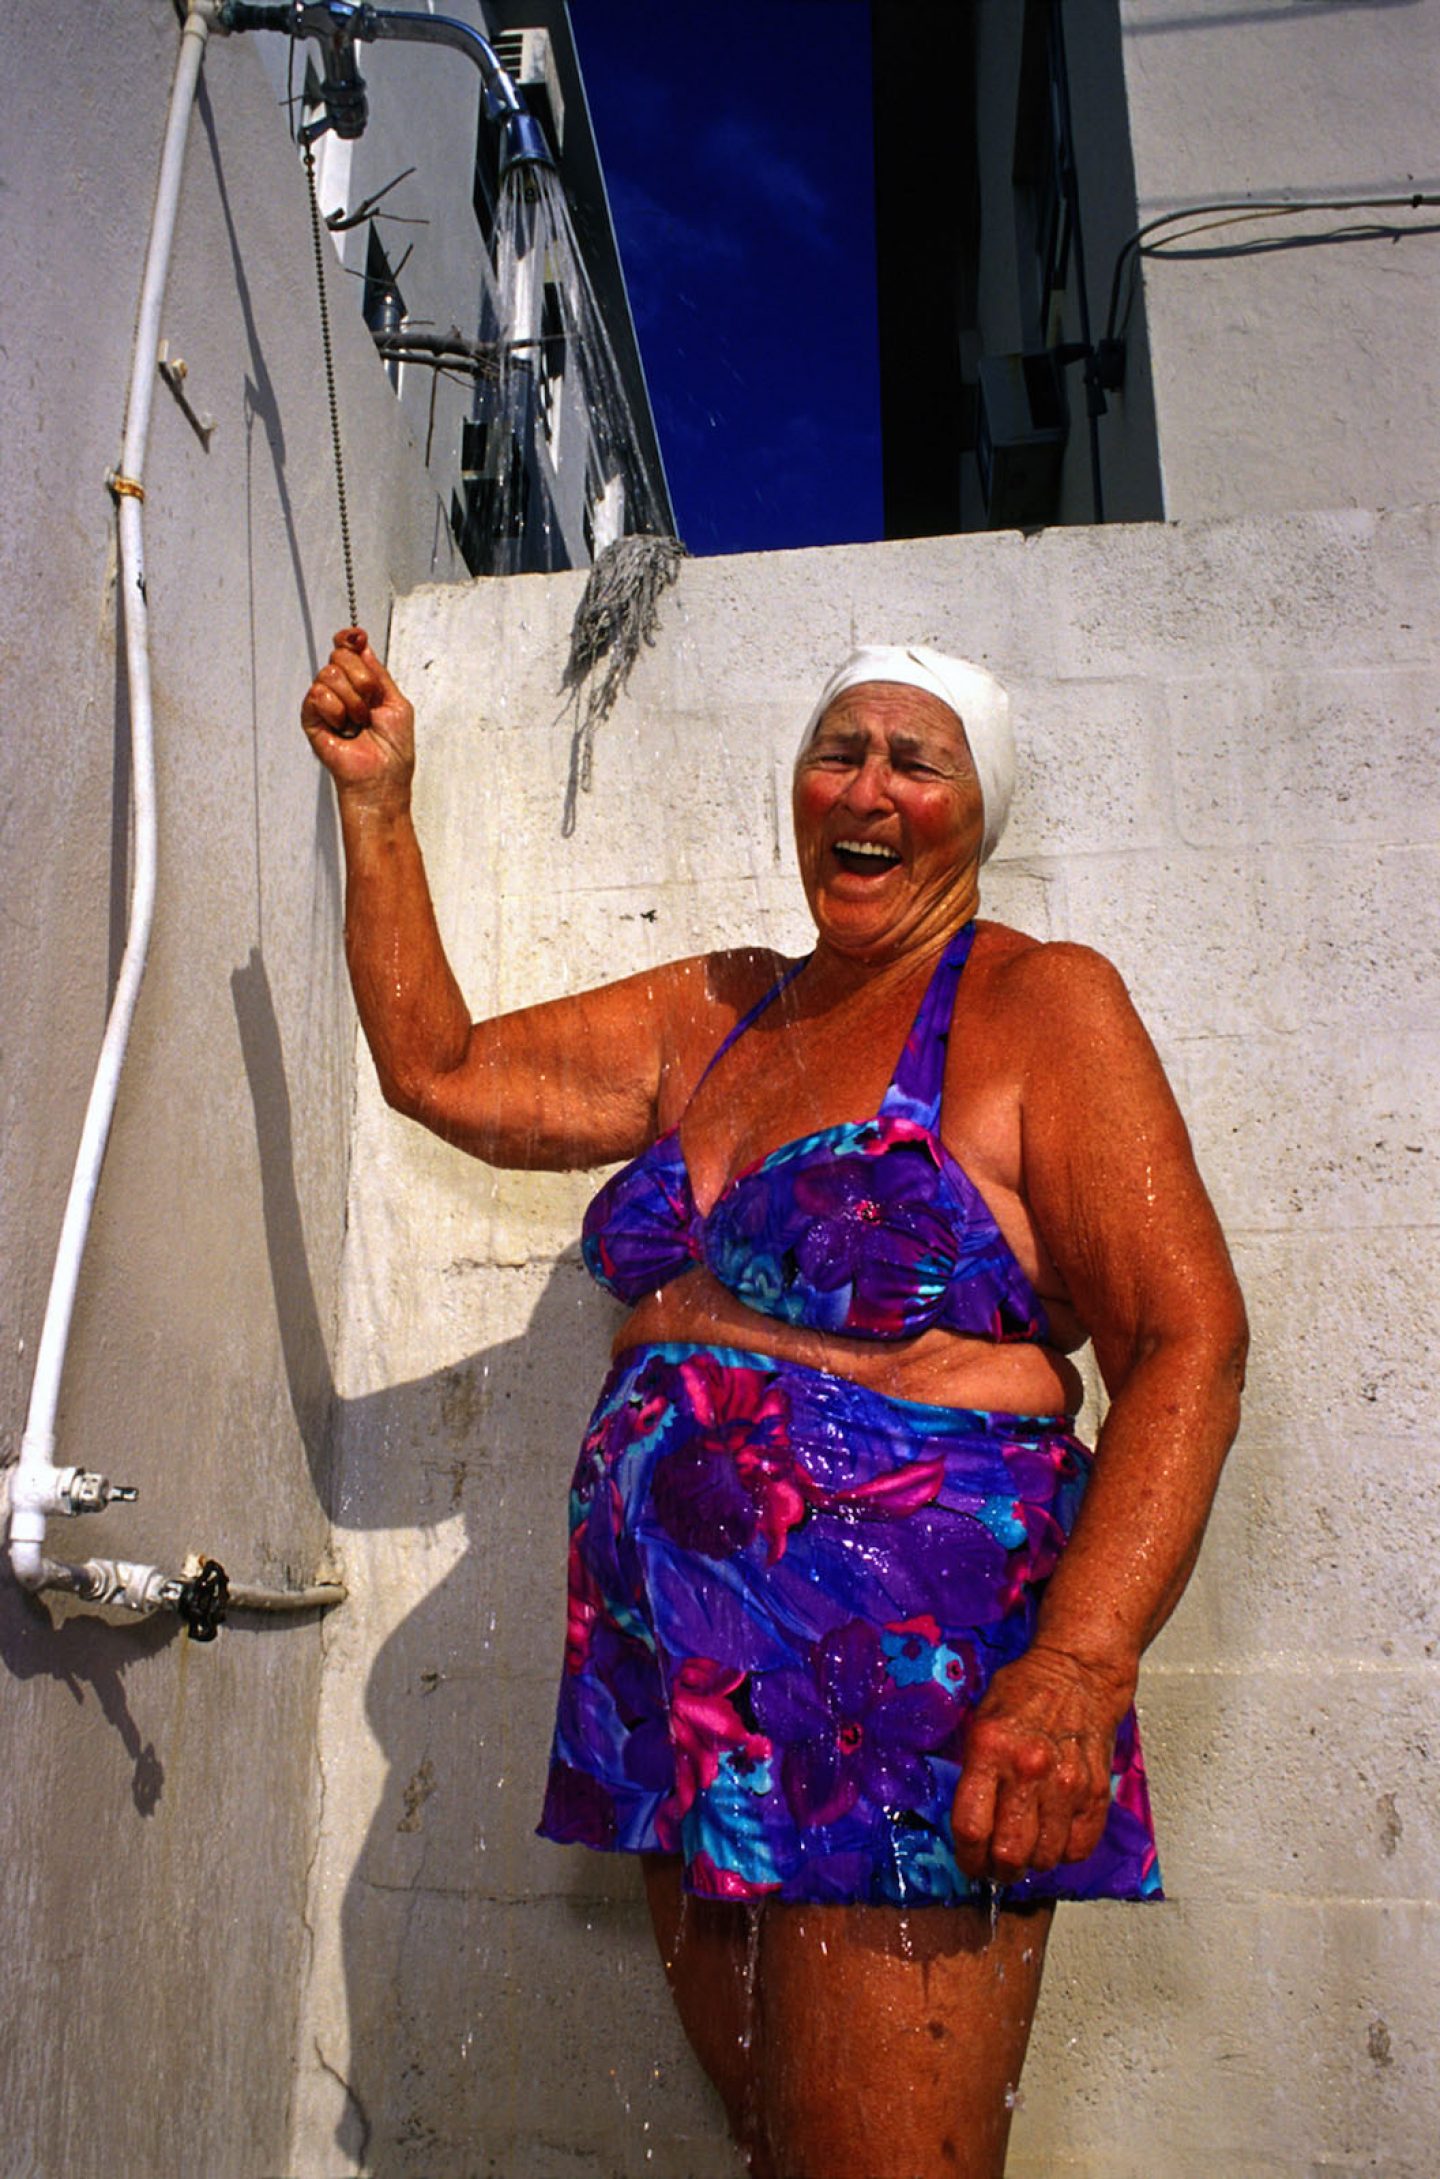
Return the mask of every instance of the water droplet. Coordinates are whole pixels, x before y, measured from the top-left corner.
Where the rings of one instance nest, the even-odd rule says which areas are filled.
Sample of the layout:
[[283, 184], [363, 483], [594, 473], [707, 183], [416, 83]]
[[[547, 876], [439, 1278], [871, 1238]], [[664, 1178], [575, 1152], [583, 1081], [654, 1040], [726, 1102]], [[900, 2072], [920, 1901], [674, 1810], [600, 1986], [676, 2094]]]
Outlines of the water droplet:
[[761, 1928], [759, 1907], [747, 1904], [745, 1910], [747, 1918], [747, 1934], [744, 1973], [744, 2024], [740, 2038], [740, 2046], [746, 2053], [750, 2050], [753, 2038], [756, 1988], [758, 1975]]
[[[486, 297], [482, 338], [498, 340], [499, 374], [481, 388], [487, 414], [492, 514], [483, 546], [488, 572], [505, 573], [579, 565], [626, 532], [663, 530], [659, 495], [646, 470], [623, 386], [573, 233], [565, 193], [556, 176], [546, 169], [514, 168], [505, 180], [496, 214], [494, 286]], [[531, 481], [562, 465], [568, 473], [593, 479], [585, 493], [565, 494], [566, 515], [552, 493], [531, 491]]]

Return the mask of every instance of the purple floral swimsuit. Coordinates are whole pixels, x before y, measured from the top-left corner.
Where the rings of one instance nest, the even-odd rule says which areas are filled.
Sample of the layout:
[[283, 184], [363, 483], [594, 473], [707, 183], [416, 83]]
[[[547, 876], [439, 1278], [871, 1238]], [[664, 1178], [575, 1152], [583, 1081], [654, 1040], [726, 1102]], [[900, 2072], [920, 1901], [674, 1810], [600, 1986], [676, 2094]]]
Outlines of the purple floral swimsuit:
[[[1074, 1523], [1091, 1463], [1063, 1417], [1015, 1416], [893, 1400], [847, 1379], [739, 1349], [653, 1344], [627, 1350], [610, 1374], [587, 1432], [572, 1487], [567, 1645], [542, 1835], [610, 1850], [681, 1852], [689, 1890], [725, 1898], [914, 1904], [990, 1896], [958, 1869], [949, 1822], [969, 1715], [995, 1670], [1029, 1646], [1041, 1593]], [[977, 1192], [937, 1138], [944, 1044], [973, 925], [952, 942], [927, 992], [879, 1115], [785, 1145], [736, 1178], [706, 1218], [699, 1217], [675, 1134], [662, 1138], [599, 1191], [585, 1222], [585, 1260], [602, 1282], [632, 1302], [699, 1260], [758, 1312], [864, 1339], [908, 1337], [934, 1323], [996, 1339], [1043, 1337], [1044, 1311]], [[1067, 1897], [1157, 1898], [1161, 1887], [1134, 1713], [1117, 1735], [1107, 1829], [1092, 1856], [1002, 1889], [1008, 1903]]]

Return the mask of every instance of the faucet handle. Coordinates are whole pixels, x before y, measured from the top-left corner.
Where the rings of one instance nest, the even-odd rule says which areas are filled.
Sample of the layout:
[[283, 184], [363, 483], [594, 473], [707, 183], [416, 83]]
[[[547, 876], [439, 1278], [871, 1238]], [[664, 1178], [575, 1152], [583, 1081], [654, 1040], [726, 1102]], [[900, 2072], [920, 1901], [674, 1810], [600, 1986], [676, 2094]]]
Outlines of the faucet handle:
[[173, 1608], [196, 1642], [208, 1642], [215, 1638], [226, 1615], [229, 1599], [228, 1579], [222, 1565], [216, 1559], [203, 1559], [197, 1574], [183, 1582]]

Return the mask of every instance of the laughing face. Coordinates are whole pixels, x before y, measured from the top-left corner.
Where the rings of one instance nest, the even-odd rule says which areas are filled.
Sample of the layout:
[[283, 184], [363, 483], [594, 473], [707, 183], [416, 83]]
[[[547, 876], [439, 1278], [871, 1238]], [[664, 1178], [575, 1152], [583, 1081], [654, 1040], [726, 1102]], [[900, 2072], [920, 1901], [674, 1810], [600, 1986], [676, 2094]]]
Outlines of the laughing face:
[[947, 705], [926, 692], [894, 682], [865, 682], [845, 692], [829, 707], [797, 762], [792, 803], [801, 876], [820, 935], [841, 952], [876, 960], [941, 941], [976, 911], [983, 826], [982, 795], [959, 718]]

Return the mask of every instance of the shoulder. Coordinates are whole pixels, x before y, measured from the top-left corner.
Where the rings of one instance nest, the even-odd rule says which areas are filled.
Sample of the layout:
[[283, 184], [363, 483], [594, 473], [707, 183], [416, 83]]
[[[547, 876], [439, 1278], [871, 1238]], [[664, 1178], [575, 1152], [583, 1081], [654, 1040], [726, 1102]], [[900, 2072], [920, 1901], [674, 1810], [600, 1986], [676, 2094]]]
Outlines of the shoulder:
[[1027, 1128], [1050, 1123], [1071, 1139], [1090, 1126], [1115, 1126], [1122, 1111], [1171, 1128], [1180, 1123], [1172, 1091], [1154, 1044], [1115, 965], [1095, 949], [1068, 941], [1040, 942], [1012, 932], [998, 933], [979, 997], [993, 1051], [1004, 1054], [1026, 1116]]
[[771, 948], [741, 948], [658, 963], [533, 1010], [540, 1015], [559, 1007], [575, 1020], [580, 1036], [601, 1043], [624, 1039], [635, 1052], [648, 1049], [662, 1072], [688, 1069], [698, 1052], [701, 1065], [737, 1020], [772, 988], [787, 965]]
[[795, 962], [771, 948], [746, 947], [713, 953], [700, 957], [706, 989], [712, 1003], [738, 1016], [759, 1000]]
[[1119, 969], [1092, 947], [1069, 941], [1040, 941], [1000, 924], [980, 924], [972, 963], [985, 1005], [1017, 1030], [1047, 1033], [1140, 1028], [1139, 1018]]
[[743, 947], [682, 957], [631, 973], [597, 989], [632, 997], [643, 992], [661, 1012], [709, 1007], [739, 1013], [763, 995], [793, 963], [771, 948]]
[[750, 1009], [758, 1005], [792, 963], [771, 948], [743, 947], [687, 957], [653, 971], [652, 986], [663, 1021], [666, 1075], [683, 1086], [687, 1094], [725, 1036]]
[[645, 982], [674, 1025], [702, 1020], [723, 1030], [764, 996], [794, 962], [770, 948], [743, 947], [690, 956], [672, 961], [626, 983]]

